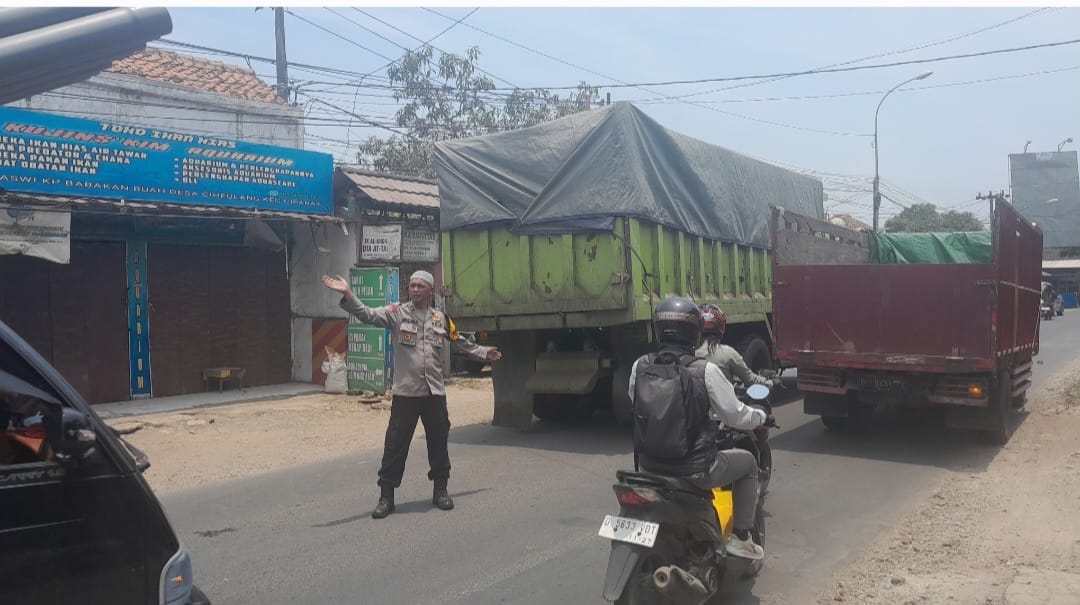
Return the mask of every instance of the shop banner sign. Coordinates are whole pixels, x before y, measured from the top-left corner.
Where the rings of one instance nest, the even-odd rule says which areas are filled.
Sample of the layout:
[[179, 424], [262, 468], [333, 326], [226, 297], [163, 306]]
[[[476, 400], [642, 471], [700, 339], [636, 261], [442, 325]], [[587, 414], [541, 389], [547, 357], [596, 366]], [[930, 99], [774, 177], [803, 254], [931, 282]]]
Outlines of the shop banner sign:
[[70, 227], [71, 215], [69, 211], [60, 211], [24, 206], [9, 205], [5, 207], [0, 207], [0, 254], [19, 254], [36, 257], [57, 263], [66, 264], [70, 263]]
[[401, 260], [402, 236], [401, 225], [364, 225], [361, 241], [361, 260], [383, 260], [396, 261]]
[[217, 137], [170, 132], [142, 126], [118, 124], [0, 106], [0, 189], [18, 192], [266, 210], [330, 215], [334, 213], [332, 188], [333, 162], [330, 154], [230, 140]]
[[410, 229], [403, 229], [402, 234], [402, 247], [401, 260], [408, 262], [427, 262], [434, 263], [439, 261], [439, 233], [431, 231]]

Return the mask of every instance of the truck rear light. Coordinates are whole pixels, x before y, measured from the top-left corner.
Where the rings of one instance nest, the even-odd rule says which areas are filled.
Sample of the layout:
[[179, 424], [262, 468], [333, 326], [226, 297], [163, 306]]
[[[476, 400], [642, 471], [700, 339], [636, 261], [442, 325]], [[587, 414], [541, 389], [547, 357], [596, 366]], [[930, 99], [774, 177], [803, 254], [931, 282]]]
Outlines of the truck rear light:
[[970, 379], [956, 378], [945, 378], [939, 380], [934, 386], [931, 392], [932, 396], [954, 399], [957, 404], [962, 400], [984, 400], [987, 395], [988, 384], [983, 381], [975, 382]]
[[642, 506], [662, 500], [661, 494], [656, 490], [649, 488], [634, 488], [616, 485], [614, 489], [618, 500], [620, 504], [634, 506]]

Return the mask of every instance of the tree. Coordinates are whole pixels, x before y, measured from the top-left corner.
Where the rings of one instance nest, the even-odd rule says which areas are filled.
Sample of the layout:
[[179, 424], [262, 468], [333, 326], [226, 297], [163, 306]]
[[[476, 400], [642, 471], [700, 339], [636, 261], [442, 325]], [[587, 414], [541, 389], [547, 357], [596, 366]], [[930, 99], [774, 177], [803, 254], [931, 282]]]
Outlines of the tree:
[[495, 91], [494, 80], [480, 72], [477, 64], [480, 54], [478, 47], [470, 47], [463, 56], [445, 53], [436, 58], [433, 47], [425, 46], [415, 51], [407, 51], [387, 72], [397, 101], [407, 101], [395, 114], [397, 125], [406, 132], [386, 138], [370, 137], [360, 145], [360, 155], [376, 171], [401, 173], [433, 178], [435, 174], [431, 152], [434, 142], [469, 137], [530, 126], [589, 108], [598, 91], [583, 81], [567, 99], [543, 90], [515, 90], [504, 96]]
[[975, 215], [970, 212], [959, 212], [952, 209], [941, 214], [933, 204], [925, 204], [913, 204], [894, 217], [885, 222], [885, 228], [886, 232], [948, 232], [971, 231], [982, 231], [986, 229]]

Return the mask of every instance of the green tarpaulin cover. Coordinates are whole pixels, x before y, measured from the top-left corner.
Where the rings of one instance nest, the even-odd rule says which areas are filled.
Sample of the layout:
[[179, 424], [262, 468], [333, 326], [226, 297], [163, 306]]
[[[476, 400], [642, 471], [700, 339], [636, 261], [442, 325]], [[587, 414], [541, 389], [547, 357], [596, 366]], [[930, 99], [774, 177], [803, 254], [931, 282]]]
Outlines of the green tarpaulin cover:
[[871, 263], [878, 264], [987, 264], [992, 262], [992, 234], [988, 232], [929, 233], [882, 233], [874, 232], [875, 243], [871, 255]]

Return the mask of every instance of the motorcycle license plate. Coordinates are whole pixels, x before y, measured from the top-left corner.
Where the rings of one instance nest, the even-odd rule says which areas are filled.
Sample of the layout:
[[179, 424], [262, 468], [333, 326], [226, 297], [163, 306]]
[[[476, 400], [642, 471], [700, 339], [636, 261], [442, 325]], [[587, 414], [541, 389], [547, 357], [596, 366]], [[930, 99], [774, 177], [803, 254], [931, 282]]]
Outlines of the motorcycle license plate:
[[598, 532], [600, 536], [605, 538], [639, 545], [651, 548], [655, 542], [660, 525], [657, 523], [606, 515]]

